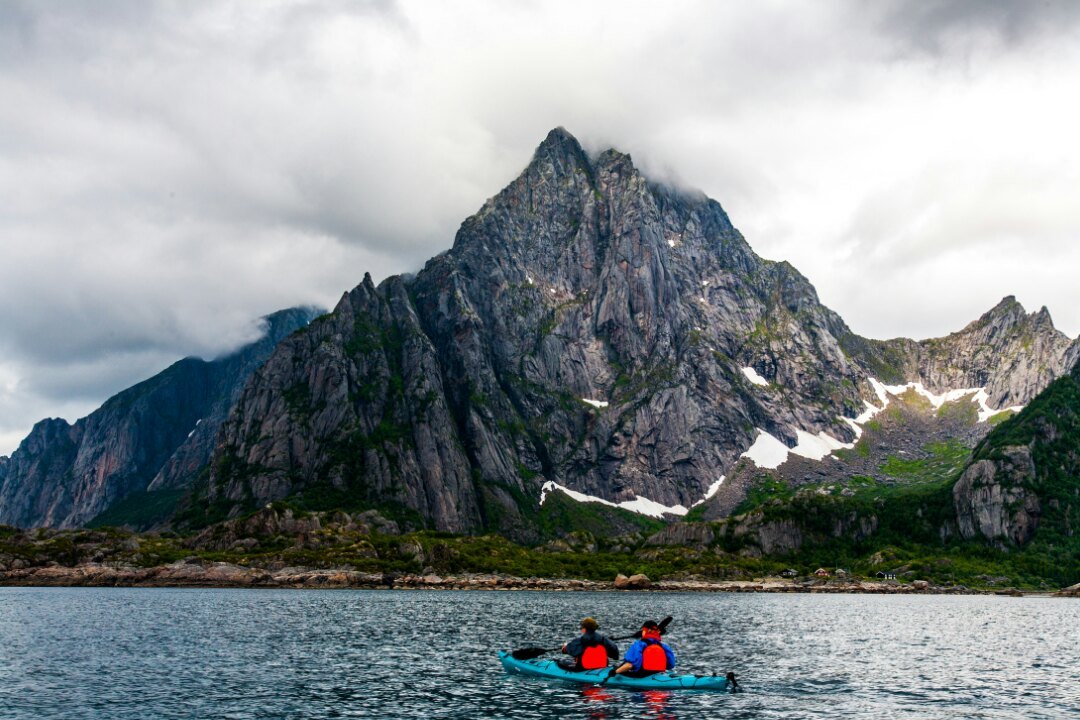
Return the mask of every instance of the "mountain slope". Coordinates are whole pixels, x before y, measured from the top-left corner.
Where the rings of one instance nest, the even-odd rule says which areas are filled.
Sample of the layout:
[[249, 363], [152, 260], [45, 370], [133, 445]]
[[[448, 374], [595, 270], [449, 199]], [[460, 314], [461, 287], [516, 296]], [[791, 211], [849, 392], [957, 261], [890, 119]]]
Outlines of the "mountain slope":
[[215, 433], [251, 372], [267, 358], [275, 344], [284, 336], [307, 323], [315, 313], [307, 308], [277, 312], [266, 319], [266, 333], [259, 341], [215, 362], [186, 357], [157, 375], [110, 398], [102, 407], [72, 425], [60, 418], [40, 421], [6, 463], [6, 472], [0, 478], [0, 523], [26, 527], [74, 527], [83, 525], [108, 508], [133, 493], [183, 487], [206, 465], [212, 450]]
[[487, 527], [527, 539], [545, 482], [607, 500], [680, 514], [707, 494], [764, 431], [789, 447], [825, 432], [828, 445], [856, 439], [851, 420], [879, 397], [870, 379], [921, 383], [939, 391], [984, 386], [994, 402], [1023, 404], [1066, 369], [1070, 344], [1042, 312], [1030, 317], [1009, 298], [977, 322], [941, 341], [877, 341], [860, 338], [818, 300], [814, 287], [789, 264], [759, 259], [714, 200], [648, 182], [624, 154], [609, 150], [591, 159], [565, 130], [550, 132], [522, 174], [463, 223], [450, 250], [430, 261], [414, 278], [392, 277], [377, 286], [369, 278], [344, 297], [331, 315], [283, 343], [245, 389], [223, 429], [208, 481], [192, 502], [207, 509], [200, 520], [233, 515], [289, 496], [310, 509], [385, 507], [442, 530], [473, 531]]

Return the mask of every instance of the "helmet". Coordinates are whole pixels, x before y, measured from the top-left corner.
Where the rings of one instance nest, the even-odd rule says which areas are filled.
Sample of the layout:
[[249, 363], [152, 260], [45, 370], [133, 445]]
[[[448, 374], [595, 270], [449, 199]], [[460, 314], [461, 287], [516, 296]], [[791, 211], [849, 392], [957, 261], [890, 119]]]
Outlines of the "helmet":
[[654, 621], [649, 621], [643, 622], [641, 629], [641, 639], [650, 639], [659, 640], [661, 636], [660, 626]]

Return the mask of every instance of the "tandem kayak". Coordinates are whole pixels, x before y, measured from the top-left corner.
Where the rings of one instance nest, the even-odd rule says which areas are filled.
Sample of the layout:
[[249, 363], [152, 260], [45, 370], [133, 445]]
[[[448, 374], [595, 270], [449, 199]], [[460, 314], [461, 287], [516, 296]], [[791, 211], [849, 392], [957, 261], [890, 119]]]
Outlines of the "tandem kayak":
[[[669, 672], [661, 672], [645, 677], [637, 678], [620, 675], [614, 676], [605, 683], [605, 687], [641, 690], [674, 690], [683, 689], [724, 691], [728, 690], [729, 682], [724, 676], [676, 675]], [[509, 652], [499, 651], [499, 658], [507, 673], [539, 677], [587, 685], [595, 685], [601, 683], [608, 676], [608, 669], [604, 669], [576, 672], [563, 669], [553, 660], [518, 660], [513, 658]]]

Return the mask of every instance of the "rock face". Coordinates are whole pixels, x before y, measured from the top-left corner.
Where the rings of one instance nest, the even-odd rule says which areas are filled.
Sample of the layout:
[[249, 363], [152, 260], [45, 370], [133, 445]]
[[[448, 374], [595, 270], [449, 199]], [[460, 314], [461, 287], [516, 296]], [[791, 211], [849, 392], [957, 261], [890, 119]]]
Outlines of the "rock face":
[[853, 437], [842, 416], [855, 417], [874, 396], [868, 377], [891, 382], [921, 381], [933, 390], [986, 386], [995, 403], [1025, 403], [1071, 363], [1070, 341], [1054, 329], [1045, 311], [1028, 316], [1011, 297], [959, 333], [934, 341], [873, 341], [858, 337], [819, 300], [811, 284], [787, 263], [759, 259], [714, 200], [648, 182], [624, 154], [610, 150], [590, 159], [571, 135], [559, 128], [548, 135], [523, 173], [461, 226], [451, 250], [431, 260], [415, 278], [391, 277], [377, 286], [369, 278], [343, 298], [332, 314], [284, 342], [245, 389], [224, 427], [201, 502], [234, 515], [284, 497], [300, 496], [308, 506], [394, 507], [442, 530], [473, 531], [487, 527], [525, 538], [545, 480], [617, 503], [643, 497], [670, 507], [696, 503], [764, 429], [792, 447], [799, 431]]
[[986, 388], [991, 406], [1000, 408], [1027, 404], [1056, 378], [1063, 376], [1075, 363], [1080, 345], [1056, 329], [1046, 308], [1029, 314], [1013, 296], [1008, 296], [981, 317], [961, 330], [948, 336], [915, 342], [904, 339], [859, 343], [867, 359], [868, 369], [880, 371], [882, 381], [920, 381], [930, 390], [937, 393], [964, 388]]
[[1035, 467], [1028, 447], [1006, 447], [997, 461], [979, 460], [969, 466], [953, 488], [959, 530], [962, 536], [968, 539], [980, 536], [994, 540], [1008, 540], [1023, 545], [1032, 538], [1037, 527], [1041, 508], [1038, 497], [1027, 488], [1035, 478]]
[[1041, 540], [1063, 548], [1071, 547], [1080, 552], [1077, 536], [1080, 529], [1080, 379], [1080, 367], [1075, 367], [1069, 374], [1055, 381], [1016, 416], [996, 427], [975, 449], [972, 460], [952, 490], [960, 533], [967, 538], [981, 537], [1002, 544], [1027, 544], [1037, 533]]
[[[651, 184], [623, 154], [610, 150], [591, 160], [568, 133], [556, 129], [542, 143], [525, 172], [463, 224], [450, 251], [434, 259], [413, 279], [393, 277], [376, 286], [369, 279], [344, 297], [332, 316], [284, 343], [245, 391], [225, 428], [213, 466], [207, 501], [234, 503], [234, 512], [294, 494], [331, 491], [361, 503], [395, 503], [418, 513], [440, 529], [515, 528], [534, 507], [545, 479], [617, 502], [643, 496], [668, 506], [690, 506], [751, 442], [759, 425], [794, 444], [796, 427], [851, 435], [838, 416], [860, 412], [863, 370], [843, 352], [836, 338], [849, 332], [841, 319], [819, 303], [811, 285], [789, 265], [757, 258], [715, 201]], [[752, 365], [774, 385], [764, 393], [740, 369]]]
[[311, 310], [294, 308], [267, 317], [265, 337], [229, 356], [210, 362], [194, 358], [183, 359], [161, 373], [109, 399], [101, 408], [72, 425], [61, 419], [41, 420], [10, 458], [3, 458], [0, 479], [0, 523], [24, 527], [48, 526], [64, 528], [84, 525], [114, 504], [135, 492], [183, 487], [208, 463], [215, 433], [253, 370], [268, 357], [274, 345], [284, 336], [307, 323], [315, 313]]

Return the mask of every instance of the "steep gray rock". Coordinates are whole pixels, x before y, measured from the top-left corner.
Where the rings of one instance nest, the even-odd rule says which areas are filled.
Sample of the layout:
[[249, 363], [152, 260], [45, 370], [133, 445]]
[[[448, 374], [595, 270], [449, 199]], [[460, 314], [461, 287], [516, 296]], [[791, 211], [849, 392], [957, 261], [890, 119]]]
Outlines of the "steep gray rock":
[[1006, 407], [1027, 404], [1054, 380], [1071, 370], [1080, 354], [1080, 346], [1055, 328], [1046, 307], [1029, 314], [1013, 296], [1007, 296], [993, 308], [961, 330], [945, 337], [916, 341], [901, 339], [885, 341], [849, 341], [861, 351], [863, 363], [871, 374], [879, 372], [881, 380], [888, 382], [920, 381], [931, 391], [940, 393], [952, 389], [985, 387], [992, 407]]
[[1006, 540], [1022, 545], [1032, 538], [1038, 526], [1041, 509], [1038, 496], [1027, 487], [1033, 483], [1036, 471], [1029, 447], [1021, 446], [1005, 448], [1001, 457], [993, 461], [986, 459], [976, 461], [968, 467], [952, 489], [960, 534], [967, 539], [982, 537], [991, 540]]
[[[1022, 404], [1067, 368], [1070, 344], [1042, 311], [1029, 317], [1011, 298], [954, 336], [923, 342], [861, 339], [819, 301], [812, 285], [789, 264], [759, 259], [714, 200], [649, 182], [625, 155], [611, 149], [591, 159], [569, 133], [557, 128], [547, 136], [522, 174], [461, 225], [451, 249], [433, 259], [413, 278], [391, 277], [376, 287], [369, 278], [343, 299], [332, 315], [283, 345], [250, 382], [225, 426], [204, 494], [194, 500], [213, 510], [206, 518], [240, 513], [291, 495], [317, 510], [337, 506], [397, 508], [443, 530], [470, 531], [489, 526], [524, 537], [545, 480], [616, 502], [643, 497], [668, 505], [691, 506], [750, 445], [761, 427], [792, 446], [799, 430], [850, 440], [852, 431], [840, 416], [855, 417], [873, 397], [869, 376], [892, 382], [921, 381], [933, 390], [986, 386], [996, 404]], [[752, 366], [769, 386], [753, 385], [741, 370]]]
[[434, 347], [421, 329], [403, 280], [395, 276], [376, 288], [368, 275], [362, 284], [343, 297], [333, 313], [284, 341], [246, 387], [222, 432], [222, 440], [212, 466], [208, 500], [237, 507], [252, 506], [306, 491], [321, 493], [337, 505], [364, 503], [403, 507], [439, 521], [440, 528], [465, 529], [479, 525], [480, 511], [469, 461], [455, 429], [456, 420], [450, 410]]
[[[476, 529], [483, 523], [511, 524], [537, 501], [540, 483], [549, 479], [614, 501], [643, 496], [670, 506], [695, 502], [763, 427], [794, 443], [795, 429], [828, 429], [843, 438], [851, 432], [837, 417], [861, 410], [860, 368], [847, 357], [835, 338], [849, 331], [835, 314], [821, 306], [811, 285], [788, 264], [763, 261], [753, 253], [716, 201], [649, 183], [625, 155], [609, 150], [592, 161], [562, 129], [550, 133], [523, 174], [463, 224], [450, 251], [434, 259], [411, 281], [393, 277], [376, 288], [368, 281], [342, 301], [330, 321], [283, 345], [245, 392], [226, 428], [207, 492], [211, 502], [225, 498], [239, 510], [326, 484], [359, 503], [397, 502], [445, 529]], [[415, 346], [408, 357], [398, 347], [368, 355], [366, 336], [405, 334]], [[389, 421], [396, 431], [389, 440], [373, 432], [386, 416], [391, 378], [404, 389], [403, 401]], [[289, 411], [288, 393], [312, 400], [310, 427]], [[422, 432], [409, 415], [430, 391], [426, 409], [440, 419]], [[768, 392], [750, 384], [739, 368], [752, 364], [775, 384]], [[440, 462], [425, 476], [414, 446], [423, 439]], [[330, 453], [325, 448], [349, 446], [353, 453]]]
[[309, 321], [315, 312], [296, 308], [267, 317], [265, 334], [259, 341], [223, 358], [210, 362], [194, 358], [183, 359], [161, 373], [109, 399], [103, 406], [73, 425], [59, 418], [39, 422], [6, 463], [6, 472], [0, 479], [0, 522], [23, 527], [47, 526], [64, 528], [83, 525], [131, 493], [186, 485], [207, 462], [212, 451], [214, 434], [252, 371], [266, 358], [279, 339]]

